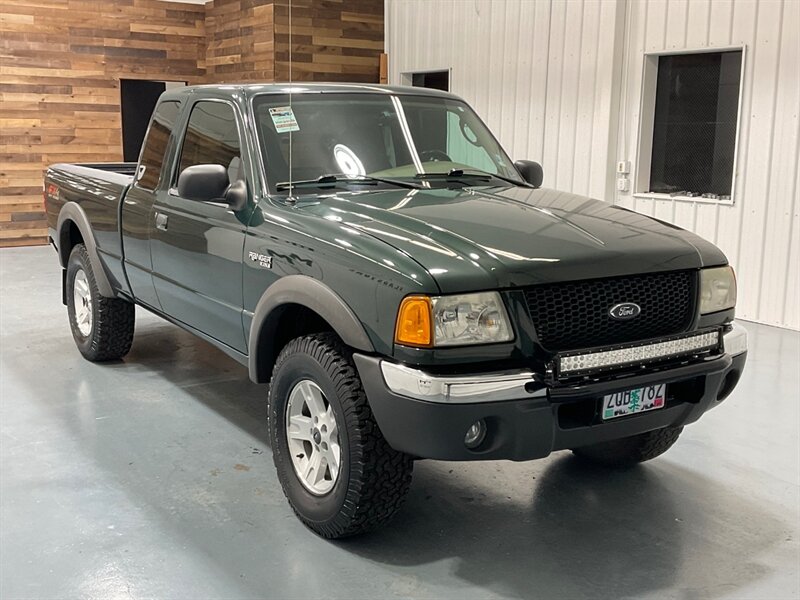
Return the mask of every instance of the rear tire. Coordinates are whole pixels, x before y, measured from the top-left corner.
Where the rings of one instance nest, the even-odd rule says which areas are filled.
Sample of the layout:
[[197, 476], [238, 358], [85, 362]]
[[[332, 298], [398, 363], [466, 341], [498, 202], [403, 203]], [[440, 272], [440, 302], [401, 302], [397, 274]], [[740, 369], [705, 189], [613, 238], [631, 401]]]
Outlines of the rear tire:
[[411, 457], [390, 447], [377, 426], [349, 350], [334, 334], [325, 333], [299, 337], [289, 342], [281, 352], [274, 367], [269, 394], [268, 425], [274, 461], [284, 493], [297, 516], [308, 527], [325, 538], [338, 538], [363, 533], [382, 525], [392, 518], [404, 501], [411, 482], [413, 466]]
[[586, 446], [573, 449], [574, 453], [581, 458], [607, 467], [626, 468], [654, 458], [662, 454], [675, 444], [684, 427], [667, 427], [634, 436]]
[[121, 299], [104, 297], [100, 294], [87, 250], [83, 244], [78, 244], [72, 249], [67, 265], [66, 286], [67, 306], [72, 335], [79, 350], [86, 359], [96, 362], [120, 359], [128, 353], [131, 347], [134, 333], [135, 309], [133, 304]]

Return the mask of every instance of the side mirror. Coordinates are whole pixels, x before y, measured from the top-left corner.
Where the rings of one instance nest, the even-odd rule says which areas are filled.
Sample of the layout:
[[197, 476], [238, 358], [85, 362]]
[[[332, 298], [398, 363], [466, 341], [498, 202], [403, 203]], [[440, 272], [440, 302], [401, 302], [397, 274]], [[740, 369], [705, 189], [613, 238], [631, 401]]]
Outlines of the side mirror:
[[179, 195], [183, 198], [199, 201], [207, 201], [228, 202], [225, 198], [226, 192], [229, 186], [228, 173], [224, 166], [216, 164], [202, 164], [188, 167], [179, 174], [177, 187]]
[[514, 163], [514, 165], [523, 179], [534, 187], [537, 188], [541, 187], [543, 180], [543, 170], [541, 165], [537, 162], [526, 160], [519, 160]]
[[247, 205], [248, 193], [246, 184], [244, 180], [238, 178], [238, 180], [229, 185], [224, 195], [224, 200], [234, 212], [244, 209]]

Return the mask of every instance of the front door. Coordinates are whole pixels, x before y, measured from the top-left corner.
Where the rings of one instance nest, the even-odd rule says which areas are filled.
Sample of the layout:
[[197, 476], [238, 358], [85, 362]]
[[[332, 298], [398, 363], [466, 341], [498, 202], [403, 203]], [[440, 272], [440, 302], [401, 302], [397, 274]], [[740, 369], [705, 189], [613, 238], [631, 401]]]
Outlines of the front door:
[[154, 285], [163, 311], [169, 316], [202, 332], [241, 352], [247, 351], [242, 322], [242, 259], [247, 221], [251, 212], [250, 202], [242, 211], [235, 212], [223, 202], [202, 202], [180, 197], [177, 190], [177, 180], [181, 172], [188, 167], [200, 164], [221, 164], [227, 169], [230, 183], [247, 179], [242, 160], [238, 112], [233, 104], [223, 100], [200, 100], [193, 104], [184, 136], [178, 152], [177, 163], [169, 189], [162, 188], [155, 203], [151, 225], [151, 246]]

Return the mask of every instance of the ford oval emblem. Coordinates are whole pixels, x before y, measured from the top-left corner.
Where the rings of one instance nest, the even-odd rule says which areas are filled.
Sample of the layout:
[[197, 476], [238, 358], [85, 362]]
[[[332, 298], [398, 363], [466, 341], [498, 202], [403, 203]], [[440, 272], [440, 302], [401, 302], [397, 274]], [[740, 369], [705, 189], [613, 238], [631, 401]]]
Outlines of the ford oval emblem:
[[641, 312], [641, 307], [635, 303], [629, 302], [617, 304], [611, 307], [608, 312], [609, 316], [614, 320], [623, 321], [629, 320], [637, 317]]

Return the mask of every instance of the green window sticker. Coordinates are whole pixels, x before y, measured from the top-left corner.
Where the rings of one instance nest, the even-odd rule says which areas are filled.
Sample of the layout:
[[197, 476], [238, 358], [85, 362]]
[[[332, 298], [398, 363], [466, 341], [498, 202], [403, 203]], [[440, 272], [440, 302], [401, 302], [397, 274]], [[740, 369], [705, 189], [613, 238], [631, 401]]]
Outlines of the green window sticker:
[[270, 108], [269, 112], [277, 133], [284, 133], [296, 131], [300, 129], [292, 109], [291, 106], [285, 106]]

